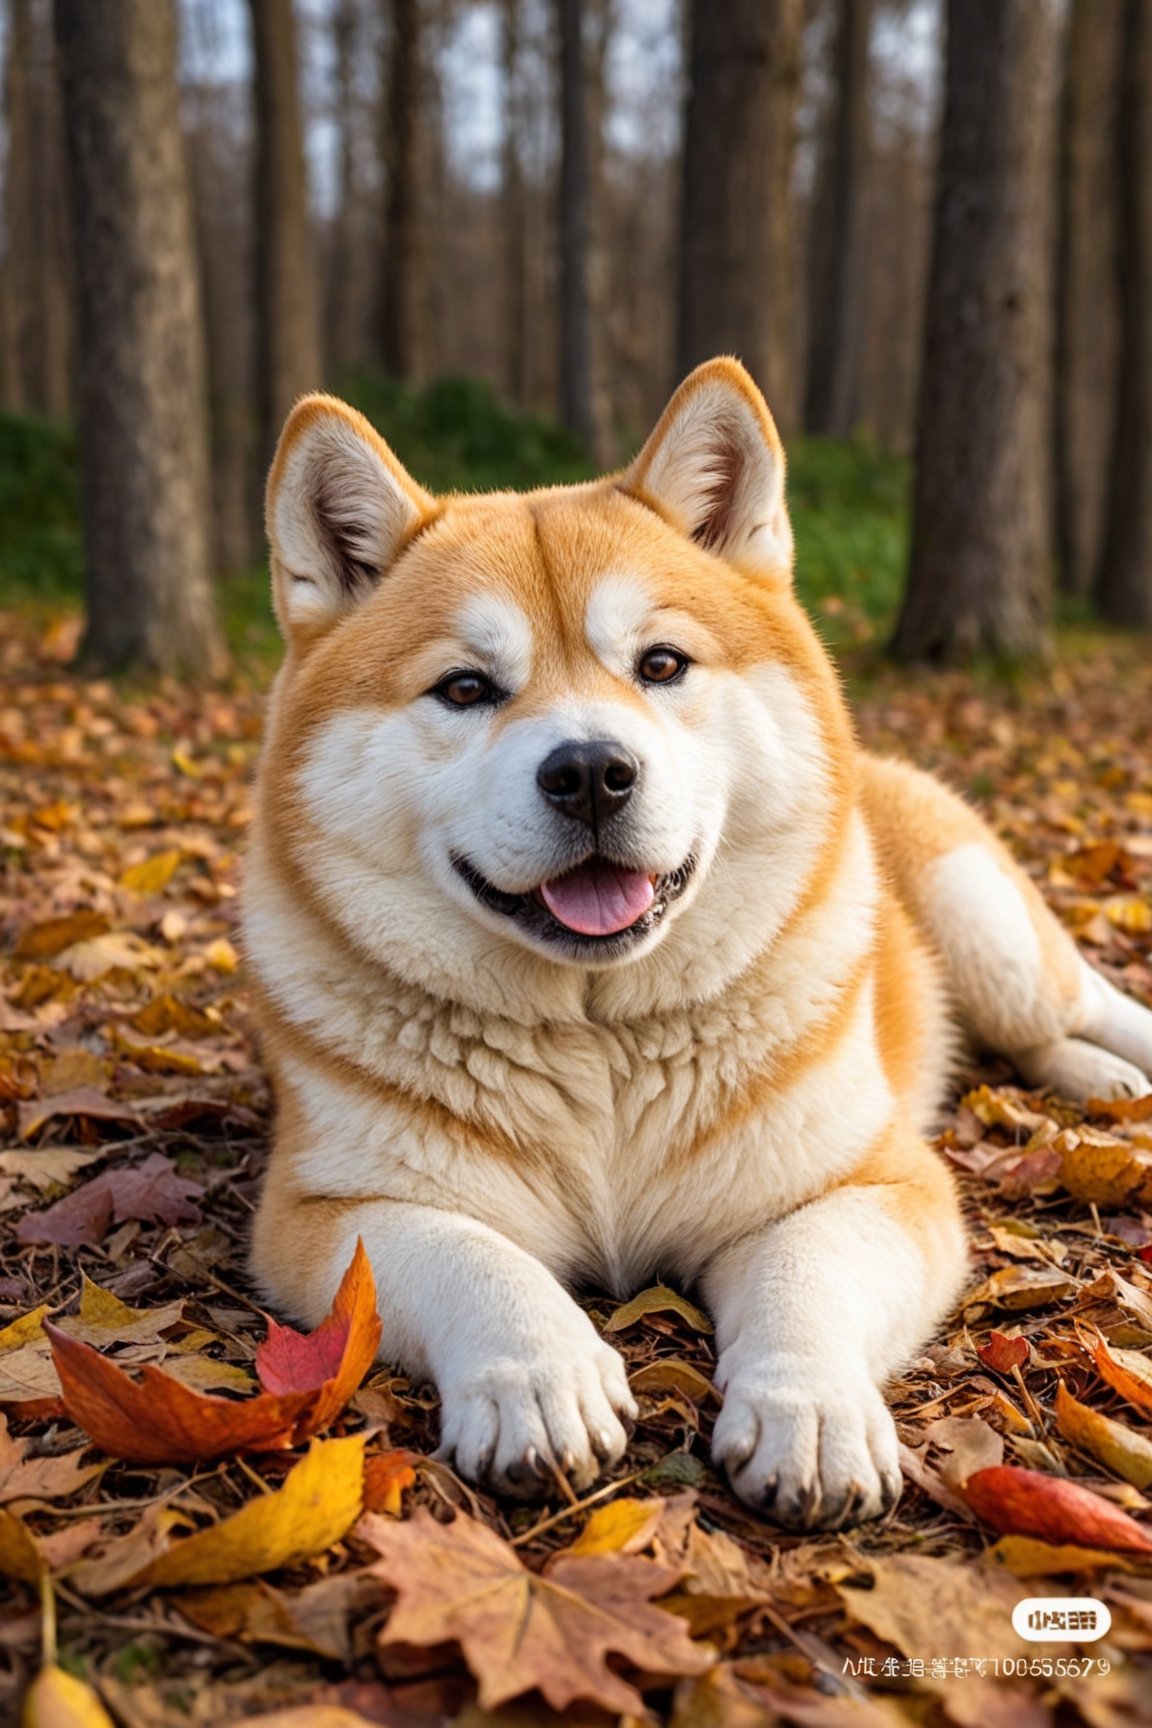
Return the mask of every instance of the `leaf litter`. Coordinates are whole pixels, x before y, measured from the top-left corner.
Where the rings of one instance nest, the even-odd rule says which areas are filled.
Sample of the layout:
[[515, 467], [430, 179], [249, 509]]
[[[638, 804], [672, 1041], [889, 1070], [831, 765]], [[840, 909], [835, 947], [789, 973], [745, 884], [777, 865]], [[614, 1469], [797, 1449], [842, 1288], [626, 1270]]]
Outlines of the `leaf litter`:
[[[759, 1723], [1107, 1728], [1144, 1719], [1152, 1675], [1152, 1106], [1141, 1100], [1078, 1107], [1019, 1087], [1004, 1064], [972, 1065], [938, 1144], [959, 1177], [974, 1240], [972, 1282], [952, 1322], [890, 1390], [905, 1458], [905, 1495], [890, 1521], [836, 1537], [781, 1535], [738, 1504], [710, 1470], [707, 1444], [719, 1401], [710, 1323], [685, 1292], [658, 1285], [622, 1305], [590, 1296], [590, 1315], [625, 1356], [641, 1417], [615, 1476], [575, 1504], [562, 1485], [539, 1507], [502, 1505], [435, 1462], [436, 1397], [374, 1360], [379, 1326], [368, 1263], [358, 1254], [325, 1323], [306, 1335], [263, 1314], [243, 1263], [270, 1115], [236, 945], [236, 902], [263, 696], [259, 681], [193, 693], [169, 683], [138, 692], [62, 673], [54, 642], [7, 618], [1, 655], [10, 696], [0, 721], [0, 1715], [38, 1723], [396, 1725], [740, 1728]], [[858, 703], [865, 740], [933, 767], [983, 806], [1095, 964], [1136, 995], [1152, 1001], [1152, 667], [1135, 646], [1097, 638], [1045, 677], [1012, 687], [871, 671]], [[1103, 1644], [1025, 1645], [1010, 1629], [1011, 1606], [1022, 1597], [1100, 1596], [1114, 1620]], [[1052, 1652], [1106, 1659], [1108, 1672], [1057, 1671]]]

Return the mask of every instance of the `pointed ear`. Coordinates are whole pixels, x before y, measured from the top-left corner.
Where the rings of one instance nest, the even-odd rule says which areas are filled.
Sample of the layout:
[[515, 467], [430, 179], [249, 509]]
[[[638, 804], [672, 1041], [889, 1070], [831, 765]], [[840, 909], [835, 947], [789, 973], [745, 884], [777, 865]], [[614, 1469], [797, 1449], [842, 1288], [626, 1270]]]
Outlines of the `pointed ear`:
[[335, 398], [319, 394], [305, 397], [294, 406], [281, 435], [266, 489], [266, 524], [271, 553], [274, 605], [285, 635], [324, 628], [367, 598], [417, 528], [436, 513], [436, 501], [414, 482], [365, 417]]
[[785, 460], [780, 438], [763, 397], [745, 369], [735, 359], [717, 359], [697, 367], [677, 391], [638, 457], [620, 479], [623, 489], [658, 512], [706, 550], [787, 586], [793, 568], [793, 539], [784, 499]]

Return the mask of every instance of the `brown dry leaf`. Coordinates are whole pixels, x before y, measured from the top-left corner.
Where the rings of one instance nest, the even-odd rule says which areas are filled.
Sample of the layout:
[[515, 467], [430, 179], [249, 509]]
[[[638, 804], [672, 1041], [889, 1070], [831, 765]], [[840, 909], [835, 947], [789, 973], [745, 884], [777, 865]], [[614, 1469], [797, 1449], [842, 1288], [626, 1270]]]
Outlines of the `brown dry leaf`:
[[142, 1127], [142, 1120], [137, 1110], [131, 1103], [111, 1099], [91, 1086], [83, 1086], [69, 1092], [21, 1104], [18, 1111], [18, 1132], [22, 1140], [29, 1140], [48, 1122], [63, 1118], [85, 1119], [110, 1122], [134, 1128]]
[[34, 1536], [20, 1516], [0, 1507], [0, 1576], [32, 1584], [37, 1584], [47, 1568]]
[[49, 919], [29, 926], [20, 936], [13, 952], [14, 958], [18, 960], [46, 959], [55, 957], [79, 942], [95, 938], [108, 932], [110, 926], [107, 918], [89, 910], [82, 910], [63, 917]]
[[93, 983], [113, 971], [121, 970], [132, 973], [142, 969], [157, 969], [162, 963], [162, 956], [156, 949], [132, 932], [114, 931], [78, 943], [59, 954], [56, 964], [80, 983]]
[[175, 1599], [175, 1607], [194, 1625], [218, 1637], [303, 1650], [334, 1661], [350, 1661], [353, 1651], [352, 1626], [381, 1607], [386, 1597], [378, 1581], [344, 1572], [292, 1592], [277, 1589], [263, 1580], [224, 1585], [188, 1592]]
[[673, 1312], [696, 1332], [709, 1333], [713, 1330], [712, 1323], [706, 1315], [677, 1292], [662, 1285], [656, 1285], [641, 1292], [629, 1301], [617, 1307], [604, 1324], [604, 1331], [610, 1333], [625, 1329], [651, 1313]]
[[138, 1166], [116, 1166], [86, 1183], [45, 1211], [26, 1213], [15, 1228], [18, 1241], [38, 1244], [57, 1243], [71, 1248], [101, 1242], [113, 1223], [131, 1219], [173, 1225], [198, 1224], [201, 1215], [194, 1199], [204, 1192], [199, 1184], [181, 1176], [169, 1159], [154, 1151]]
[[0, 1414], [0, 1503], [8, 1504], [25, 1500], [49, 1501], [68, 1497], [101, 1472], [104, 1465], [81, 1465], [84, 1448], [60, 1455], [30, 1455], [31, 1441], [10, 1436], [6, 1418]]
[[685, 1618], [695, 1636], [707, 1636], [730, 1628], [735, 1622], [769, 1600], [763, 1584], [754, 1578], [746, 1551], [723, 1531], [708, 1532], [695, 1522], [689, 1528], [687, 1543], [679, 1558], [688, 1573], [684, 1581], [665, 1598], [665, 1607]]
[[459, 1644], [478, 1685], [480, 1706], [488, 1710], [535, 1688], [558, 1711], [581, 1699], [615, 1712], [642, 1710], [641, 1694], [607, 1664], [609, 1653], [624, 1657], [645, 1673], [678, 1676], [702, 1673], [713, 1662], [713, 1654], [691, 1641], [681, 1620], [652, 1602], [677, 1582], [677, 1573], [645, 1559], [623, 1555], [561, 1556], [543, 1578], [528, 1570], [510, 1546], [476, 1520], [459, 1513], [450, 1525], [440, 1525], [422, 1508], [402, 1524], [368, 1514], [356, 1533], [382, 1556], [371, 1571], [397, 1592], [397, 1602], [381, 1635], [381, 1646]]
[[864, 1563], [873, 1580], [871, 1589], [838, 1582], [835, 1587], [852, 1617], [907, 1656], [923, 1656], [928, 1627], [933, 1649], [960, 1656], [1007, 1657], [1021, 1654], [1021, 1641], [1011, 1626], [1011, 1613], [1021, 1593], [1013, 1580], [962, 1560], [910, 1555], [869, 1556]]
[[1003, 1462], [1003, 1437], [979, 1416], [938, 1418], [925, 1429], [924, 1438], [941, 1451], [938, 1466], [940, 1476], [948, 1488], [958, 1490], [975, 1471]]
[[1060, 1180], [1069, 1193], [1084, 1203], [1117, 1207], [1152, 1203], [1152, 1153], [1129, 1142], [1086, 1127], [1075, 1130], [1065, 1130], [1054, 1143], [1061, 1153]]
[[1152, 1440], [1076, 1400], [1068, 1391], [1063, 1381], [1057, 1383], [1055, 1414], [1058, 1427], [1067, 1439], [1102, 1462], [1113, 1472], [1140, 1489], [1152, 1488]]
[[46, 1339], [41, 1343], [29, 1343], [0, 1354], [0, 1406], [12, 1407], [17, 1415], [28, 1416], [34, 1411], [40, 1414], [63, 1414], [59, 1380]]
[[41, 1148], [0, 1152], [0, 1176], [11, 1176], [42, 1191], [54, 1187], [66, 1186], [81, 1169], [105, 1156], [104, 1151], [88, 1151], [71, 1147], [45, 1147]]
[[976, 1346], [977, 1355], [986, 1367], [1002, 1375], [1010, 1375], [1013, 1369], [1021, 1367], [1028, 1362], [1030, 1351], [1029, 1343], [1024, 1337], [1010, 1336], [992, 1329], [986, 1342]]
[[1013, 1265], [994, 1272], [974, 1291], [965, 1298], [965, 1308], [988, 1305], [1004, 1310], [1029, 1310], [1046, 1306], [1076, 1294], [1077, 1284], [1074, 1279], [1053, 1268], [1027, 1265]]

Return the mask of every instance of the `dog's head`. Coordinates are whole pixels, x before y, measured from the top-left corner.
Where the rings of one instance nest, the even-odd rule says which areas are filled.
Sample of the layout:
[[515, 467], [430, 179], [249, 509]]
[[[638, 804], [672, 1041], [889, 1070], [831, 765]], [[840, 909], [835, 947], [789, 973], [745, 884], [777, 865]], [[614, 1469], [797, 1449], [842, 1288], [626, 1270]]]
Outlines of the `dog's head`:
[[530, 493], [434, 497], [421, 489], [361, 415], [329, 397], [307, 397], [289, 417], [268, 483], [268, 518], [276, 611], [289, 644], [263, 776], [263, 807], [296, 882], [371, 953], [418, 977], [492, 964], [509, 950], [555, 967], [615, 968], [679, 947], [676, 963], [754, 946], [799, 898], [826, 833], [843, 713], [827, 662], [791, 593], [792, 538], [784, 501], [785, 457], [767, 407], [742, 367], [724, 359], [699, 368], [681, 388], [632, 467], [597, 483]]

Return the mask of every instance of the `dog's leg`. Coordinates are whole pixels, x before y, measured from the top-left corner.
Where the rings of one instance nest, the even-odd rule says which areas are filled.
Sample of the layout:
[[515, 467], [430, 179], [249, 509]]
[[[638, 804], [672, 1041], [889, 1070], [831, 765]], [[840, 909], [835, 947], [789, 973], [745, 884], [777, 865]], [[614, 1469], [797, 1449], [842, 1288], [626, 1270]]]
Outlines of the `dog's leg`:
[[434, 1379], [442, 1401], [440, 1457], [453, 1460], [463, 1475], [513, 1494], [528, 1494], [546, 1483], [550, 1464], [562, 1468], [581, 1489], [623, 1454], [627, 1440], [623, 1420], [637, 1415], [622, 1361], [542, 1263], [493, 1229], [464, 1216], [428, 1207], [394, 1202], [292, 1199], [270, 1188], [256, 1225], [253, 1270], [276, 1301], [314, 1321], [323, 1313], [360, 1236], [372, 1261], [384, 1329], [380, 1355], [415, 1375]]
[[950, 1305], [962, 1277], [965, 1253], [962, 1227], [949, 1176], [922, 1144], [908, 1136], [844, 1185], [722, 1252], [705, 1273], [704, 1290], [715, 1315], [719, 1352], [717, 1379], [726, 1397], [713, 1437], [713, 1454], [742, 1500], [785, 1527], [839, 1527], [877, 1516], [893, 1506], [902, 1486], [896, 1432], [881, 1390], [888, 1375], [913, 1352]]
[[980, 1045], [1010, 1058], [1027, 1084], [1050, 1087], [1070, 1098], [1141, 1096], [1152, 1090], [1152, 1012], [1118, 991], [1088, 965], [1035, 886], [979, 816], [939, 782], [904, 764], [864, 757], [865, 797], [870, 825], [899, 896], [918, 925], [929, 935], [942, 961], [948, 991], [967, 1030]]

